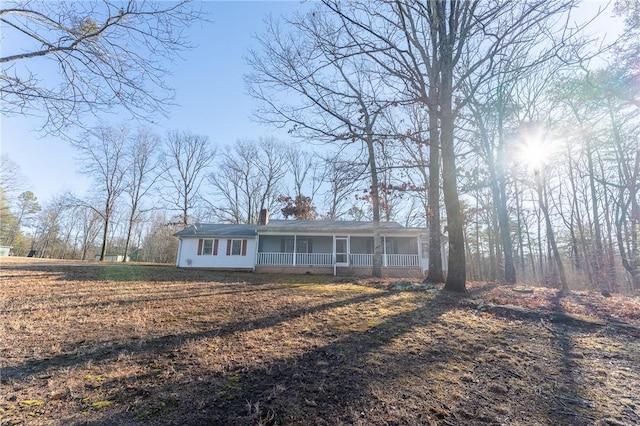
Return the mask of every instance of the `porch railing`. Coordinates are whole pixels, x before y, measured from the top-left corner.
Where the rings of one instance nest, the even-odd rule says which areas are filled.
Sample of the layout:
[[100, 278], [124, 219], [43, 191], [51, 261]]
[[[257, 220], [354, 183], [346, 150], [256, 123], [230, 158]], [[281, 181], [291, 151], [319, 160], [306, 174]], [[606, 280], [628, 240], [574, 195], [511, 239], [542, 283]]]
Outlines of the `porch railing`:
[[[419, 258], [418, 254], [387, 254], [385, 263], [385, 255], [383, 255], [383, 266], [390, 267], [420, 267]], [[350, 265], [356, 267], [368, 267], [373, 266], [373, 254], [350, 254]]]
[[386, 266], [389, 267], [420, 267], [419, 256], [416, 254], [386, 254], [386, 261], [387, 259]]
[[373, 266], [373, 254], [350, 254], [350, 262], [351, 266], [358, 267], [368, 267]]
[[269, 252], [258, 252], [257, 263], [259, 265], [293, 265], [293, 253]]
[[[293, 266], [294, 253], [266, 252], [259, 252], [257, 258], [257, 265], [289, 266]], [[307, 266], [333, 266], [333, 253], [296, 253], [296, 265]], [[418, 254], [386, 254], [386, 263], [383, 255], [383, 265], [387, 267], [420, 267], [420, 260]], [[373, 265], [373, 254], [353, 254], [349, 254], [350, 266], [357, 267], [369, 267]]]
[[296, 253], [296, 265], [315, 266], [331, 266], [333, 263], [333, 253]]
[[[266, 252], [258, 252], [257, 261], [257, 265], [294, 266], [294, 253]], [[296, 253], [296, 265], [309, 266], [333, 266], [333, 253]]]

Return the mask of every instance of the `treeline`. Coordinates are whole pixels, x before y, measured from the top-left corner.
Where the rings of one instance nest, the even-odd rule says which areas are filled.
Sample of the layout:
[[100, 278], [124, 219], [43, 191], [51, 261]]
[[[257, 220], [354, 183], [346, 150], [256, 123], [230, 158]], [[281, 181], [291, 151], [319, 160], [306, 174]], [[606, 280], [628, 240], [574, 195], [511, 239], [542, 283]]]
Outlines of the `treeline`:
[[[257, 223], [261, 209], [269, 209], [273, 218], [344, 219], [360, 220], [371, 217], [371, 209], [365, 196], [359, 196], [366, 184], [366, 175], [362, 164], [316, 153], [269, 138], [252, 141], [238, 141], [235, 145], [218, 147], [207, 136], [177, 131], [161, 137], [143, 129], [133, 130], [126, 127], [101, 126], [87, 133], [75, 143], [82, 171], [91, 181], [90, 190], [83, 195], [68, 193], [59, 194], [42, 205], [33, 192], [23, 190], [28, 180], [8, 157], [2, 156], [2, 176], [12, 176], [0, 189], [2, 208], [1, 245], [11, 246], [13, 255], [57, 258], [92, 259], [127, 255], [130, 260], [157, 262], [174, 262], [177, 245], [172, 234], [195, 222]], [[419, 224], [421, 219], [416, 211], [406, 218], [407, 224]], [[388, 210], [390, 220], [401, 217], [390, 212], [397, 206], [390, 204]]]
[[[360, 146], [370, 180], [369, 192], [374, 220], [385, 220], [387, 201], [406, 193], [419, 202], [429, 230], [429, 281], [445, 281], [446, 290], [465, 291], [465, 279], [496, 279], [510, 283], [529, 278], [559, 286], [564, 290], [581, 285], [604, 291], [635, 290], [639, 287], [638, 208], [640, 69], [637, 63], [640, 2], [616, 2], [614, 9], [620, 18], [621, 36], [614, 41], [590, 37], [589, 23], [575, 20], [578, 1], [433, 2], [419, 3], [324, 0], [313, 12], [283, 21], [270, 21], [257, 49], [248, 56], [254, 71], [246, 78], [253, 95], [262, 102], [257, 117], [285, 128], [302, 139], [321, 140], [345, 150]], [[448, 269], [443, 277], [440, 248], [443, 237], [447, 243]]]

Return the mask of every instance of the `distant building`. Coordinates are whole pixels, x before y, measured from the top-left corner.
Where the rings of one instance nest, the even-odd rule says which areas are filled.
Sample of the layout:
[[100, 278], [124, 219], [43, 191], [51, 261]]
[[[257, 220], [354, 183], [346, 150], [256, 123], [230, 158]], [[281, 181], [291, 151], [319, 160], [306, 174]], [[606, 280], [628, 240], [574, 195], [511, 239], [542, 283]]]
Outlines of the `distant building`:
[[[107, 262], [121, 262], [125, 259], [123, 255], [105, 255], [104, 261]], [[99, 261], [100, 259], [100, 255], [95, 255], [95, 260]], [[127, 256], [127, 261], [129, 261], [129, 256]]]

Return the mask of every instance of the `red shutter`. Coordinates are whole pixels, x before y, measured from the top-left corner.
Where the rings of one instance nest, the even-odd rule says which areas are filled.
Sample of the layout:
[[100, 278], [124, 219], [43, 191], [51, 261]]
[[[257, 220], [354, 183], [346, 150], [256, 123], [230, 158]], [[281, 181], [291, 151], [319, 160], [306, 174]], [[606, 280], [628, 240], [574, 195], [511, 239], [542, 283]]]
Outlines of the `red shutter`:
[[227, 245], [226, 254], [228, 257], [231, 253], [231, 248], [232, 240], [230, 239], [227, 240]]
[[213, 253], [214, 256], [218, 254], [218, 245], [219, 241], [220, 240], [216, 239], [214, 240]]
[[197, 255], [202, 255], [203, 239], [199, 239], [198, 244]]
[[247, 246], [247, 241], [248, 240], [244, 239], [242, 241], [242, 256], [246, 256]]

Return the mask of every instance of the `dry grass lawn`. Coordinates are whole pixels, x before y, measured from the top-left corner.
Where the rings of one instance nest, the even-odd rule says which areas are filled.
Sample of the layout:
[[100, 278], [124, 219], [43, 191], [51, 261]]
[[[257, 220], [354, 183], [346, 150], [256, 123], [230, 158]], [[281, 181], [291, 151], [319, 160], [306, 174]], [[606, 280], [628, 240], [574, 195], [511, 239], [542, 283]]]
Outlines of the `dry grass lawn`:
[[103, 264], [3, 258], [0, 275], [0, 425], [416, 425], [640, 425], [640, 299], [579, 293], [560, 298], [552, 289], [511, 287], [471, 282], [468, 295], [456, 296], [409, 282], [335, 279], [321, 276], [284, 276], [180, 270], [167, 266]]

